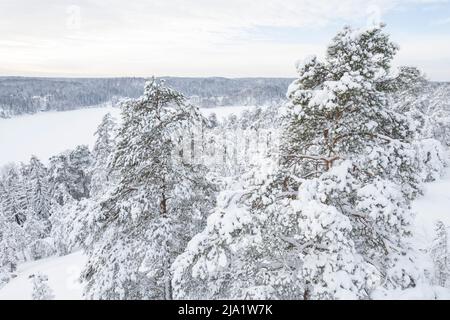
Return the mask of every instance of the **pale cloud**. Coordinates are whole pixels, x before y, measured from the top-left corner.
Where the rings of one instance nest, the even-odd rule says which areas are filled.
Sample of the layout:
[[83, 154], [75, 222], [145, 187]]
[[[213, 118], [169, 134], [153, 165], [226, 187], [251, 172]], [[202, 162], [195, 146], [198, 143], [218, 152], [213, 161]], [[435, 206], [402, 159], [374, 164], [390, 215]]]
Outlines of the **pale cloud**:
[[118, 0], [103, 1], [97, 0], [43, 0], [39, 1], [11, 0], [2, 0], [0, 4], [0, 59], [3, 65], [2, 73], [41, 75], [70, 75], [115, 76], [128, 75], [147, 76], [153, 74], [164, 75], [272, 76], [294, 76], [293, 62], [309, 53], [319, 53], [325, 51], [325, 44], [314, 41], [306, 43], [273, 43], [243, 36], [249, 28], [261, 26], [275, 28], [289, 27], [302, 28], [304, 33], [320, 33], [321, 28], [337, 22], [359, 24], [382, 18], [389, 11], [411, 4], [435, 4], [446, 0], [291, 0], [219, 0], [153, 0], [149, 1], [139, 0], [128, 1]]
[[436, 20], [431, 22], [432, 25], [445, 25], [450, 24], [450, 17], [442, 19], [440, 19]]
[[439, 81], [449, 81], [450, 77], [449, 73], [450, 69], [450, 45], [449, 36], [445, 35], [420, 35], [411, 36], [405, 35], [400, 46], [400, 50], [396, 58], [396, 65], [412, 65], [417, 67], [424, 71], [429, 79]]

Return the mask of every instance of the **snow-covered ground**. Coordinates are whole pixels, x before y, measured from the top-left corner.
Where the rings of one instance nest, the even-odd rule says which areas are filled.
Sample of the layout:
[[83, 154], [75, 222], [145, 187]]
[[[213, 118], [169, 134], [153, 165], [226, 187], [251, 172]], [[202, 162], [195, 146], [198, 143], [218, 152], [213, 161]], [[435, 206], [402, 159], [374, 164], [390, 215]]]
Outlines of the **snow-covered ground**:
[[[48, 158], [61, 152], [81, 144], [85, 144], [91, 147], [95, 141], [94, 134], [103, 116], [109, 112], [116, 118], [120, 118], [120, 109], [109, 107], [93, 107], [89, 108], [62, 112], [44, 112], [32, 115], [26, 115], [15, 117], [8, 119], [0, 119], [0, 167], [10, 162], [28, 162], [32, 154], [36, 156], [46, 163]], [[238, 114], [247, 109], [251, 109], [253, 107], [232, 106], [227, 107], [205, 108], [200, 109], [203, 114], [207, 116], [214, 112], [220, 118], [226, 117], [233, 113]]]
[[78, 280], [83, 266], [86, 262], [86, 258], [81, 251], [80, 251], [61, 257], [52, 257], [22, 264], [18, 268], [17, 273], [17, 277], [12, 280], [0, 289], [0, 300], [26, 300], [31, 299], [33, 286], [32, 281], [29, 276], [39, 272], [45, 273], [48, 277], [48, 284], [54, 292], [56, 299], [65, 300], [69, 300], [82, 299], [82, 286]]
[[416, 220], [416, 236], [418, 241], [425, 243], [429, 243], [433, 240], [435, 224], [439, 219], [448, 227], [450, 227], [450, 170], [448, 167], [445, 173], [441, 180], [440, 180], [425, 184], [425, 189], [424, 196], [414, 201], [412, 208], [417, 213]]
[[[79, 251], [63, 257], [53, 257], [20, 265], [17, 273], [17, 277], [12, 280], [0, 290], [0, 299], [31, 299], [32, 283], [28, 277], [37, 272], [41, 272], [49, 276], [49, 285], [53, 289], [57, 299], [82, 299], [82, 287], [77, 281], [81, 269], [87, 258]], [[424, 196], [414, 201], [412, 210], [416, 211], [414, 243], [419, 252], [430, 245], [434, 235], [434, 224], [437, 220], [441, 220], [450, 227], [450, 168], [448, 168], [443, 178], [438, 181], [426, 184]], [[403, 291], [377, 292], [374, 297], [378, 299], [450, 299], [450, 290], [442, 288], [419, 284], [416, 288]], [[427, 254], [422, 254], [419, 263], [423, 266], [430, 267], [431, 260]]]

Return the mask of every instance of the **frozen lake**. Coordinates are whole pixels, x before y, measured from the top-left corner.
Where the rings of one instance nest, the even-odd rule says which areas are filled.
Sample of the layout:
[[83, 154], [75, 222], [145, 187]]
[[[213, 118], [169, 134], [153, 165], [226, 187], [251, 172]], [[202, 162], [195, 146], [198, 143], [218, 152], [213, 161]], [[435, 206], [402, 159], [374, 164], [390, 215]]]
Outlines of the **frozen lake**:
[[[32, 115], [27, 115], [5, 119], [0, 119], [0, 166], [4, 165], [10, 162], [27, 162], [32, 155], [36, 156], [44, 162], [47, 162], [48, 158], [61, 152], [81, 144], [85, 144], [91, 147], [95, 141], [94, 133], [102, 118], [105, 114], [109, 112], [116, 118], [120, 118], [120, 109], [109, 107], [94, 107], [90, 108], [61, 112], [44, 112]], [[205, 116], [215, 112], [219, 118], [228, 116], [233, 113], [238, 114], [246, 109], [250, 109], [253, 107], [244, 107], [234, 106], [232, 107], [221, 107], [200, 109]]]
[[94, 133], [103, 116], [110, 111], [115, 116], [119, 116], [120, 110], [116, 108], [106, 107], [99, 107], [97, 108], [92, 108], [61, 112], [44, 112], [32, 115], [27, 115], [5, 119], [0, 119], [0, 166], [9, 162], [28, 161], [31, 155], [35, 155], [43, 161], [46, 162], [49, 157], [80, 144], [86, 144], [90, 146], [95, 142]]

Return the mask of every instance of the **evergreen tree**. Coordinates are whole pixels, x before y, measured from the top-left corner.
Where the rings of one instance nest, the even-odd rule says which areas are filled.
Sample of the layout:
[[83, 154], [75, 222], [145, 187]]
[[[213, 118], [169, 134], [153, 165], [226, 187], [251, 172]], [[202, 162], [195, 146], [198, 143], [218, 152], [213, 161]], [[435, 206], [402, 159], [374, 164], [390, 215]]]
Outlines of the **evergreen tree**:
[[92, 155], [87, 146], [83, 145], [76, 147], [69, 155], [69, 164], [70, 162], [69, 170], [70, 186], [69, 191], [73, 198], [77, 200], [90, 197], [90, 189], [91, 177], [89, 169], [92, 164]]
[[[350, 222], [354, 250], [364, 259], [363, 270], [382, 279], [378, 284], [390, 287], [403, 287], [414, 286], [417, 273], [411, 262], [411, 251], [408, 239], [410, 234], [411, 214], [409, 210], [409, 200], [414, 198], [420, 191], [420, 179], [415, 150], [412, 144], [415, 129], [408, 115], [401, 114], [388, 104], [387, 96], [393, 90], [385, 84], [392, 81], [390, 74], [390, 63], [397, 50], [379, 26], [359, 31], [346, 28], [335, 37], [328, 48], [325, 64], [313, 58], [298, 66], [300, 78], [293, 83], [288, 93], [291, 102], [288, 108], [287, 124], [282, 145], [282, 164], [284, 169], [303, 179], [321, 175], [336, 165], [346, 172], [347, 177], [340, 181], [329, 182], [328, 190], [320, 201], [331, 205]], [[289, 183], [285, 179], [283, 187], [288, 191], [303, 187], [303, 183]], [[370, 292], [370, 286], [365, 285], [364, 294]], [[407, 84], [394, 84], [405, 89]], [[348, 165], [344, 168], [342, 161]]]
[[91, 179], [89, 169], [92, 162], [92, 156], [87, 146], [78, 146], [73, 150], [67, 151], [52, 157], [50, 159], [49, 173], [50, 191], [52, 198], [60, 205], [64, 205], [66, 202], [74, 200], [79, 200], [83, 198], [89, 198], [90, 182]]
[[409, 202], [419, 191], [420, 178], [417, 172], [415, 152], [412, 142], [413, 131], [410, 118], [397, 112], [388, 104], [386, 83], [390, 78], [390, 64], [397, 50], [379, 25], [361, 30], [354, 30], [348, 27], [336, 35], [328, 48], [324, 63], [313, 56], [298, 64], [299, 79], [293, 82], [288, 91], [289, 102], [284, 111], [280, 157], [280, 167], [268, 171], [243, 199], [248, 199], [243, 203], [234, 204], [247, 214], [234, 215], [226, 210], [209, 219], [206, 229], [192, 240], [187, 249], [174, 263], [174, 284], [176, 298], [198, 298], [200, 292], [204, 297], [241, 298], [313, 299], [370, 298], [371, 291], [379, 286], [387, 288], [405, 288], [414, 286], [420, 272], [414, 267], [412, 250], [409, 244], [411, 217]]
[[20, 170], [17, 166], [13, 165], [8, 170], [4, 179], [3, 185], [5, 191], [3, 197], [3, 206], [4, 214], [10, 219], [14, 220], [18, 225], [22, 226], [26, 221], [29, 209], [26, 188]]
[[50, 200], [48, 178], [48, 173], [46, 168], [38, 158], [33, 155], [27, 168], [27, 172], [28, 192], [30, 194], [30, 198], [29, 202], [35, 216], [40, 220], [47, 221], [50, 215]]
[[19, 262], [24, 260], [25, 256], [24, 253], [27, 245], [24, 232], [21, 226], [18, 225], [15, 220], [11, 219], [11, 217], [5, 216], [2, 211], [2, 207], [0, 204], [0, 286], [9, 280], [9, 275], [15, 271]]
[[97, 138], [93, 148], [92, 155], [93, 157], [92, 174], [91, 193], [97, 194], [108, 187], [113, 181], [113, 179], [107, 169], [110, 158], [114, 151], [116, 135], [117, 125], [114, 119], [109, 112], [103, 118], [95, 134]]
[[47, 169], [36, 156], [32, 156], [29, 164], [25, 165], [23, 169], [23, 182], [25, 185], [27, 201], [27, 210], [28, 214], [24, 226], [26, 233], [30, 236], [29, 241], [32, 242], [44, 238], [49, 235], [51, 227], [50, 220], [49, 221], [51, 210], [51, 200], [49, 190], [48, 174]]
[[63, 255], [68, 254], [74, 245], [73, 239], [76, 236], [72, 233], [74, 221], [84, 214], [78, 210], [80, 202], [90, 198], [90, 193], [92, 156], [87, 146], [79, 146], [72, 150], [66, 151], [50, 159], [49, 174], [50, 187], [52, 202], [51, 206], [52, 210], [52, 215], [50, 220], [52, 225], [51, 236], [54, 240], [54, 246], [59, 255]]
[[50, 190], [51, 197], [55, 203], [62, 205], [67, 202], [71, 200], [72, 198], [69, 192], [69, 178], [68, 169], [69, 165], [67, 152], [64, 152], [50, 158], [49, 172], [49, 176]]
[[118, 141], [111, 165], [111, 170], [116, 171], [120, 180], [117, 187], [105, 196], [101, 204], [94, 223], [100, 226], [93, 236], [94, 243], [88, 250], [89, 259], [81, 277], [86, 281], [86, 294], [88, 298], [115, 299], [172, 299], [170, 264], [182, 251], [186, 244], [202, 225], [206, 214], [213, 204], [213, 187], [207, 179], [204, 167], [186, 162], [183, 158], [178, 156], [177, 143], [179, 137], [187, 133], [188, 129], [200, 125], [202, 118], [197, 109], [186, 104], [182, 95], [154, 79], [146, 84], [143, 96], [138, 99], [126, 101], [122, 107], [122, 122], [118, 136]]
[[433, 258], [435, 272], [434, 273], [434, 280], [435, 284], [444, 287], [448, 285], [450, 277], [450, 272], [448, 242], [448, 235], [447, 230], [445, 224], [441, 221], [436, 222], [436, 234], [432, 245], [431, 252], [432, 260]]

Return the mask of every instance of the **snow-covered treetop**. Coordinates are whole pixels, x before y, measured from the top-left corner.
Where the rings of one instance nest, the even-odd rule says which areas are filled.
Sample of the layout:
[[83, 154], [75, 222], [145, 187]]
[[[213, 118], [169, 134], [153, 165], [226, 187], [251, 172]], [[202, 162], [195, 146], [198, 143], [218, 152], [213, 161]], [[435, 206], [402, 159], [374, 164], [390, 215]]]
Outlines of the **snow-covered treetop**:
[[342, 76], [346, 73], [355, 73], [366, 78], [374, 79], [385, 76], [390, 67], [391, 62], [393, 58], [398, 50], [398, 46], [389, 40], [389, 36], [383, 32], [384, 24], [356, 30], [348, 26], [336, 35], [327, 49], [327, 59], [330, 64], [332, 72], [337, 76]]

